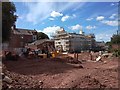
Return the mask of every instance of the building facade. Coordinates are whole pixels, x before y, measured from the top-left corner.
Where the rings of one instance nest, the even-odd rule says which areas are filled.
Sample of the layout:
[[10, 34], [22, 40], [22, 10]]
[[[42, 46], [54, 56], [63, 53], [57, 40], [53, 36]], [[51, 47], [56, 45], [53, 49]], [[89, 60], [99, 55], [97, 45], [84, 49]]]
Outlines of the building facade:
[[40, 39], [42, 40], [37, 40], [31, 43], [30, 43], [27, 45], [25, 46], [31, 49], [35, 50], [39, 49], [37, 50], [47, 50], [52, 52], [52, 50], [53, 52], [55, 48], [54, 47], [54, 41], [53, 40], [45, 39]]
[[95, 51], [101, 51], [108, 50], [108, 46], [106, 45], [104, 41], [96, 41], [96, 42], [95, 46], [96, 44]]
[[31, 42], [35, 42], [33, 41], [37, 40], [37, 31], [35, 30], [24, 29], [18, 28], [13, 28], [12, 30], [10, 39], [9, 44], [9, 50], [12, 51], [20, 52], [21, 50], [25, 48], [25, 45]]
[[83, 34], [81, 29], [80, 34], [72, 33], [68, 33], [62, 28], [60, 28], [60, 31], [59, 29], [53, 37], [55, 41], [55, 48], [58, 50], [70, 52], [78, 52], [86, 50], [90, 50], [93, 49], [93, 48], [95, 44], [94, 45], [95, 41], [95, 36], [91, 34], [92, 35], [84, 35], [84, 32]]

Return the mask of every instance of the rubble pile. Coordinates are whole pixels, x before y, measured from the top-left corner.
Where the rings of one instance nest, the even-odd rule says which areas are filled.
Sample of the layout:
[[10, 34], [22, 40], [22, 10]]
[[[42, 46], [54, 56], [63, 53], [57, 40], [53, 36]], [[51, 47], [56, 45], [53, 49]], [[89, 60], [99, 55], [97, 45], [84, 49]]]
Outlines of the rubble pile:
[[65, 62], [68, 63], [77, 64], [81, 64], [83, 62], [79, 60], [77, 60], [77, 59], [70, 56], [64, 56], [66, 57], [62, 57], [54, 58], [55, 61]]
[[[10, 89], [26, 89], [29, 88], [27, 89], [32, 88], [42, 88], [42, 86], [43, 82], [41, 81], [36, 80], [35, 81], [34, 76], [30, 75], [29, 76], [25, 75], [23, 75], [16, 73], [8, 71], [4, 65], [3, 66], [3, 74], [5, 75], [1, 75], [5, 77], [2, 77], [2, 84], [3, 82], [2, 87], [3, 90]], [[7, 77], [7, 79], [4, 78]]]
[[85, 75], [87, 76], [83, 76], [80, 81], [79, 84], [76, 85], [76, 88], [105, 88], [106, 86], [100, 82], [100, 81], [95, 78], [94, 78], [89, 75]]

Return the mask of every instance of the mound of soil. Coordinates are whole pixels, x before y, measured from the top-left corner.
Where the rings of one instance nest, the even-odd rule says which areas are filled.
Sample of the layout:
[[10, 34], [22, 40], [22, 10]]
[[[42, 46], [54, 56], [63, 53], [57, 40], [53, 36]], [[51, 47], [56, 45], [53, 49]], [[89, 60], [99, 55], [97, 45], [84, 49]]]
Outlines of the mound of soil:
[[8, 76], [11, 80], [12, 78], [12, 83], [9, 83], [3, 80], [2, 84], [3, 82], [2, 86], [3, 84], [2, 89], [4, 90], [9, 89], [13, 90], [11, 89], [20, 89], [27, 88], [25, 89], [29, 88], [27, 89], [32, 88], [42, 88], [42, 86], [43, 82], [33, 78], [35, 77], [33, 76], [31, 76], [27, 75], [29, 76], [19, 74], [17, 73], [12, 72], [8, 71], [4, 65], [3, 66], [3, 72], [5, 76]]
[[[75, 59], [70, 57], [65, 57], [67, 58], [57, 58], [39, 59], [33, 59], [29, 60], [27, 59], [23, 59], [16, 61], [3, 61], [3, 73], [7, 76], [12, 79], [12, 83], [3, 82], [3, 86], [2, 86], [4, 90], [9, 89], [9, 88], [18, 90], [19, 89], [34, 88], [32, 89], [39, 88], [118, 88], [118, 59], [114, 58], [112, 58], [109, 60], [107, 59], [105, 63], [103, 62], [87, 62], [81, 63], [81, 61]], [[77, 61], [77, 65], [76, 63]]]

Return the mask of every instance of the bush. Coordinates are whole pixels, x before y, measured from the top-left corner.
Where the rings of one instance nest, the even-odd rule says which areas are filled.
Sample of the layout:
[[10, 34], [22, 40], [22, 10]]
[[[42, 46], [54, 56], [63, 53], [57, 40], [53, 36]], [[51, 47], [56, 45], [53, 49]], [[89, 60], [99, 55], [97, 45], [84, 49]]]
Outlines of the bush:
[[120, 50], [114, 50], [113, 53], [114, 56], [119, 57], [120, 57]]

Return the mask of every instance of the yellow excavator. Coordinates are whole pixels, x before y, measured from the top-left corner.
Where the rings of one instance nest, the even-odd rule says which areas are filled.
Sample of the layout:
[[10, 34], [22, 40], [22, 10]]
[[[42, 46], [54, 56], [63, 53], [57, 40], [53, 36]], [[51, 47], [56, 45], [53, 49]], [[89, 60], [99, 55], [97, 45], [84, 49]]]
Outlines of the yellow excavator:
[[49, 52], [51, 52], [52, 57], [54, 58], [58, 56], [60, 53], [61, 55], [62, 49], [62, 48], [57, 49], [57, 50], [51, 46], [52, 47], [48, 46]]

